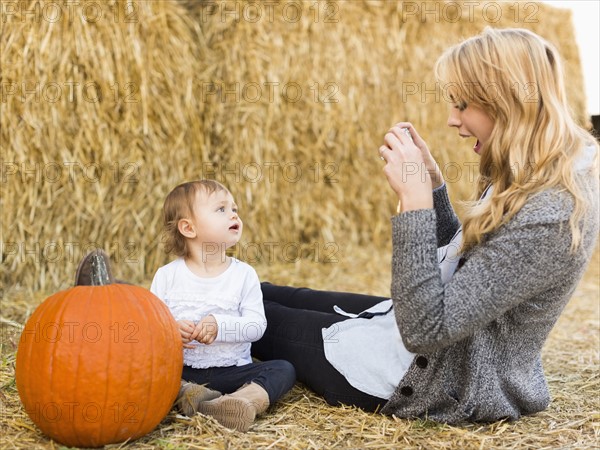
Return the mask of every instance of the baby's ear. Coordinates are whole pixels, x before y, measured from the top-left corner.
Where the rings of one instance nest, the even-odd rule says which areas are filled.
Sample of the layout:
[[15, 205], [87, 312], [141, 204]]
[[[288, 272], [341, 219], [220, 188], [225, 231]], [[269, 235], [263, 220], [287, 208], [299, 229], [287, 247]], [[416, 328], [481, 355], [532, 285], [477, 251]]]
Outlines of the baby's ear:
[[195, 238], [196, 236], [196, 232], [193, 225], [189, 219], [180, 219], [178, 222], [178, 230], [184, 237], [189, 238]]

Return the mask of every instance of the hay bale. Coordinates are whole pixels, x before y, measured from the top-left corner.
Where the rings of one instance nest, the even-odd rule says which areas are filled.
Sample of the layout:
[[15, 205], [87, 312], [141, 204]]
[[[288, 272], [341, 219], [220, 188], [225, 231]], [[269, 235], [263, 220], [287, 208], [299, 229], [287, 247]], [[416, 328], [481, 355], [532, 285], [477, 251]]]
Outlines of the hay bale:
[[[165, 195], [176, 183], [201, 177], [213, 177], [227, 184], [240, 204], [247, 231], [235, 254], [258, 265], [313, 260], [327, 263], [346, 255], [346, 246], [376, 252], [389, 247], [389, 220], [395, 202], [381, 171], [377, 149], [386, 130], [399, 119], [410, 119], [426, 138], [436, 158], [455, 164], [447, 167], [454, 199], [464, 198], [469, 189], [468, 164], [476, 160], [463, 141], [446, 129], [446, 103], [434, 95], [433, 62], [446, 45], [478, 32], [485, 26], [527, 26], [557, 44], [566, 60], [570, 94], [580, 121], [585, 117], [580, 68], [571, 25], [555, 9], [539, 4], [481, 4], [472, 9], [463, 3], [436, 3], [359, 1], [345, 2], [289, 2], [111, 1], [102, 3], [85, 0], [76, 5], [61, 1], [20, 1], [2, 25], [2, 97], [0, 143], [2, 150], [2, 283], [8, 288], [56, 290], [68, 286], [79, 258], [94, 245], [106, 248], [117, 265], [118, 276], [145, 284], [159, 265], [168, 261], [160, 246], [160, 209]], [[457, 166], [462, 170], [460, 178], [452, 170]]]
[[202, 129], [190, 125], [203, 108], [190, 90], [196, 66], [202, 59], [202, 45], [185, 10], [175, 2], [70, 2], [20, 2], [4, 24], [1, 56], [3, 92], [1, 144], [3, 151], [3, 281], [7, 287], [17, 285], [34, 289], [47, 286], [56, 289], [69, 283], [77, 260], [93, 246], [107, 247], [117, 261], [124, 277], [141, 278], [146, 248], [156, 248], [158, 198], [163, 196], [164, 186], [174, 184], [188, 175], [183, 170], [191, 150], [201, 159], [208, 159], [198, 149], [204, 137]]

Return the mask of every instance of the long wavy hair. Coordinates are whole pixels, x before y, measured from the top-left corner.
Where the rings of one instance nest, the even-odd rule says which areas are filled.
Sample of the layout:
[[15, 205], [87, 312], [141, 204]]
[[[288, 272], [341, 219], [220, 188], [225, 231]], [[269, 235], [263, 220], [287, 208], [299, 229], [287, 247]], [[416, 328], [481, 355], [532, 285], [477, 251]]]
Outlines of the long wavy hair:
[[[463, 108], [473, 105], [483, 110], [495, 122], [490, 137], [480, 151], [479, 177], [473, 200], [467, 202], [463, 225], [463, 253], [479, 243], [485, 236], [510, 220], [523, 206], [529, 197], [547, 188], [556, 187], [567, 190], [574, 197], [574, 207], [569, 222], [572, 237], [570, 250], [574, 251], [581, 243], [582, 228], [589, 199], [576, 177], [575, 162], [582, 156], [585, 146], [594, 145], [596, 150], [591, 169], [597, 177], [598, 157], [598, 144], [591, 134], [577, 124], [567, 102], [562, 66], [558, 52], [552, 45], [534, 33], [524, 29], [493, 29], [488, 27], [479, 35], [471, 38], [447, 50], [436, 62], [435, 72], [445, 94], [456, 107]], [[494, 188], [485, 201], [477, 201], [490, 183]]]

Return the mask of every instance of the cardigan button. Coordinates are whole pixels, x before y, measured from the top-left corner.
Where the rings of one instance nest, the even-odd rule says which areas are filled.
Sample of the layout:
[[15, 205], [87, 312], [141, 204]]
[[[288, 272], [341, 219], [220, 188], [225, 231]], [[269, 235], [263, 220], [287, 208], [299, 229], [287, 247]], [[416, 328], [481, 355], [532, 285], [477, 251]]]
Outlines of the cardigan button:
[[428, 360], [426, 357], [422, 356], [418, 356], [416, 359], [416, 365], [420, 368], [425, 369], [428, 365]]
[[408, 386], [404, 386], [400, 389], [400, 393], [405, 396], [411, 396], [413, 393], [414, 392], [412, 387]]

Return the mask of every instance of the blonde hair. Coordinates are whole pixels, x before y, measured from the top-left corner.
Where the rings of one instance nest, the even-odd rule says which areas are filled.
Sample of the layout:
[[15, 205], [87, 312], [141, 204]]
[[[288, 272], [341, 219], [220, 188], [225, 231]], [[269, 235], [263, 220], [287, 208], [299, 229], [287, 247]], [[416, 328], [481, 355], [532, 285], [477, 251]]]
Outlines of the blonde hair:
[[227, 188], [217, 181], [211, 180], [198, 180], [181, 184], [175, 187], [166, 197], [163, 207], [163, 220], [164, 224], [163, 239], [166, 253], [184, 257], [188, 255], [189, 251], [186, 238], [179, 231], [178, 224], [181, 219], [189, 218], [193, 215], [194, 209], [194, 203], [199, 192], [203, 192], [209, 195], [216, 192], [221, 191], [230, 192]]
[[[481, 150], [478, 185], [473, 201], [468, 202], [463, 222], [463, 252], [480, 243], [484, 236], [510, 220], [522, 207], [530, 196], [550, 187], [565, 189], [574, 197], [574, 208], [569, 221], [572, 237], [570, 250], [574, 250], [581, 244], [582, 224], [589, 200], [575, 177], [575, 161], [580, 158], [586, 145], [596, 145], [593, 172], [597, 173], [597, 141], [584, 129], [577, 125], [568, 106], [560, 58], [555, 48], [539, 36], [525, 29], [493, 29], [488, 27], [482, 33], [447, 50], [438, 60], [435, 67], [436, 76], [453, 102], [461, 109], [473, 104], [485, 112], [495, 122], [490, 137]], [[494, 186], [488, 201], [476, 201], [490, 183]]]

